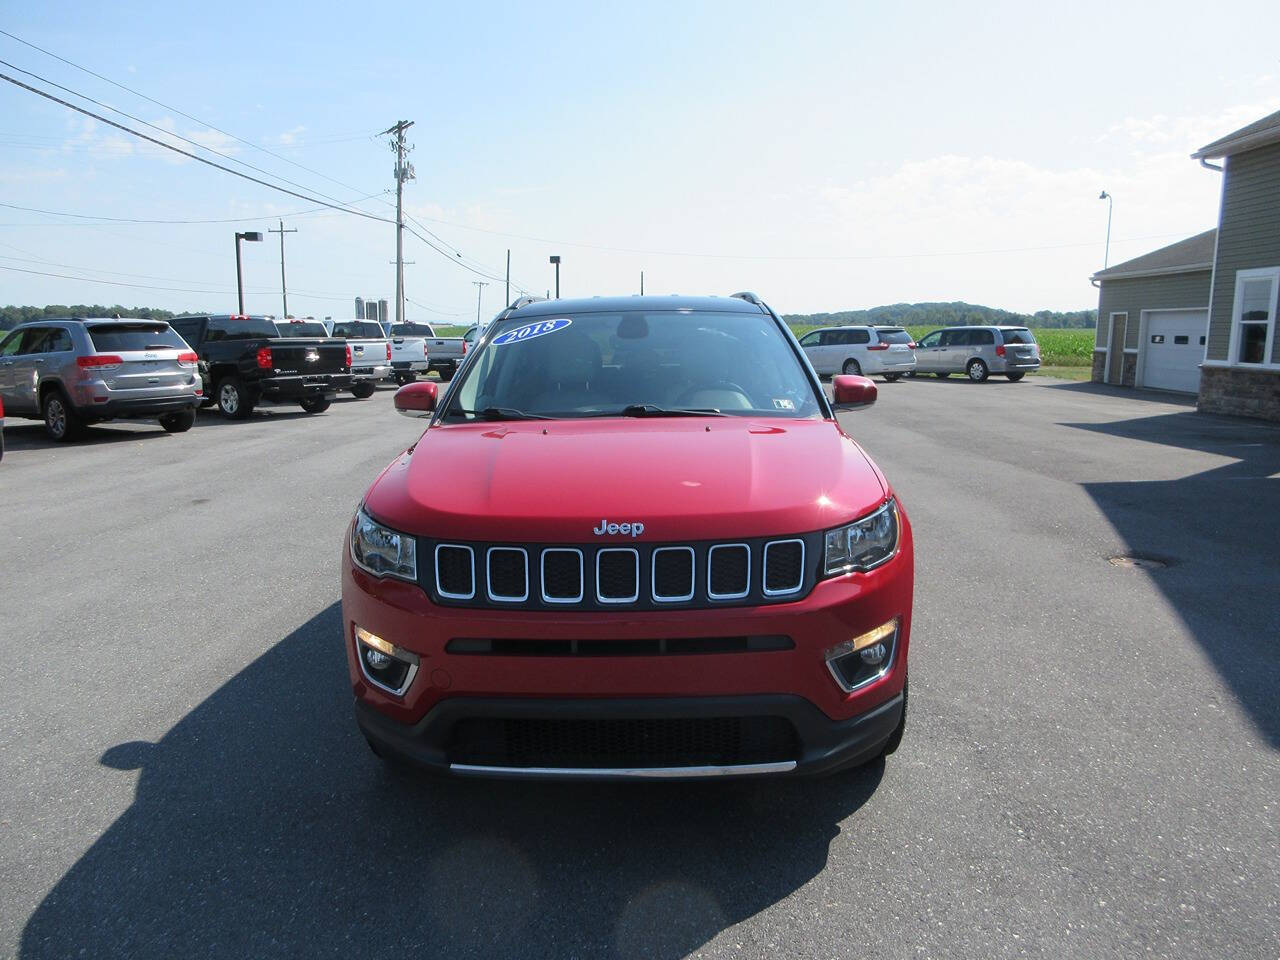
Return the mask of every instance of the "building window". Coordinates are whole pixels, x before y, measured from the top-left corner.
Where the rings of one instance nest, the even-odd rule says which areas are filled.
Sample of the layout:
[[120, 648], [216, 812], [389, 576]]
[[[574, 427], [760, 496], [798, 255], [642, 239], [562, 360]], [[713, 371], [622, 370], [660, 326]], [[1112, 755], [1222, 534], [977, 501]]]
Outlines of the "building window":
[[1280, 344], [1275, 336], [1277, 305], [1277, 289], [1280, 285], [1280, 267], [1237, 271], [1232, 330], [1231, 362], [1241, 364], [1280, 365]]

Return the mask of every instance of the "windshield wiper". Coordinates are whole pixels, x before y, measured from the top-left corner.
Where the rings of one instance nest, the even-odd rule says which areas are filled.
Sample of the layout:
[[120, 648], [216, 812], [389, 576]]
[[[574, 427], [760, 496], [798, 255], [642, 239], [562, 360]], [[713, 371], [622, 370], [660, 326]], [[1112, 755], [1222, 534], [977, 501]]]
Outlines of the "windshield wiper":
[[629, 417], [675, 417], [698, 416], [727, 416], [717, 408], [667, 408], [651, 403], [640, 403], [625, 406], [620, 412], [604, 415], [619, 415]]
[[528, 413], [514, 408], [490, 406], [478, 411], [453, 408], [448, 411], [446, 416], [473, 416], [488, 421], [513, 420], [549, 420], [554, 418], [542, 415]]

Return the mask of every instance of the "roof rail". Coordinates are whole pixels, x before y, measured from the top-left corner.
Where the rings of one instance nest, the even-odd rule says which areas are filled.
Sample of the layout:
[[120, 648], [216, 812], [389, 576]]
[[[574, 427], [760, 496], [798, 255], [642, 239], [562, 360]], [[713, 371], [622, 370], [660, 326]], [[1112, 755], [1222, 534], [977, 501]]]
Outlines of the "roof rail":
[[546, 299], [545, 297], [527, 296], [518, 298], [509, 305], [508, 310], [517, 310], [532, 303], [542, 301]]
[[751, 292], [743, 291], [732, 294], [730, 298], [735, 298], [740, 299], [758, 306], [763, 306], [762, 302], [758, 296]]

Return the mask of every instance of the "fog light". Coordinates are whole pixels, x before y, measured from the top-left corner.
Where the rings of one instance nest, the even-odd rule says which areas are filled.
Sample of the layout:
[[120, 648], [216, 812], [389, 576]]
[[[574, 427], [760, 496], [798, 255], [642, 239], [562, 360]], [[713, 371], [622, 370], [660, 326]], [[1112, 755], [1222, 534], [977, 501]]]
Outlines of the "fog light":
[[867, 664], [874, 666], [880, 664], [885, 658], [887, 652], [884, 643], [878, 643], [873, 646], [865, 648], [859, 651], [862, 661]]
[[363, 675], [367, 681], [378, 688], [400, 697], [411, 684], [421, 661], [416, 654], [398, 647], [386, 640], [356, 625], [354, 632], [357, 654]]
[[892, 665], [900, 621], [896, 618], [871, 630], [838, 644], [827, 650], [824, 654], [827, 666], [833, 678], [844, 692], [851, 692], [885, 675]]

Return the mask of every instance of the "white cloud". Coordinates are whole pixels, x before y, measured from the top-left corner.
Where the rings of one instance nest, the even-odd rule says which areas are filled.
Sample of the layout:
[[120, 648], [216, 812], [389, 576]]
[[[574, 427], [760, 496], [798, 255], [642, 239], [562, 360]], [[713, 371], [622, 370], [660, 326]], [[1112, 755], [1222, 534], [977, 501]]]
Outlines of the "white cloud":
[[274, 138], [279, 145], [286, 146], [290, 146], [296, 143], [300, 134], [304, 133], [307, 128], [303, 125], [298, 125], [291, 129], [281, 133]]

